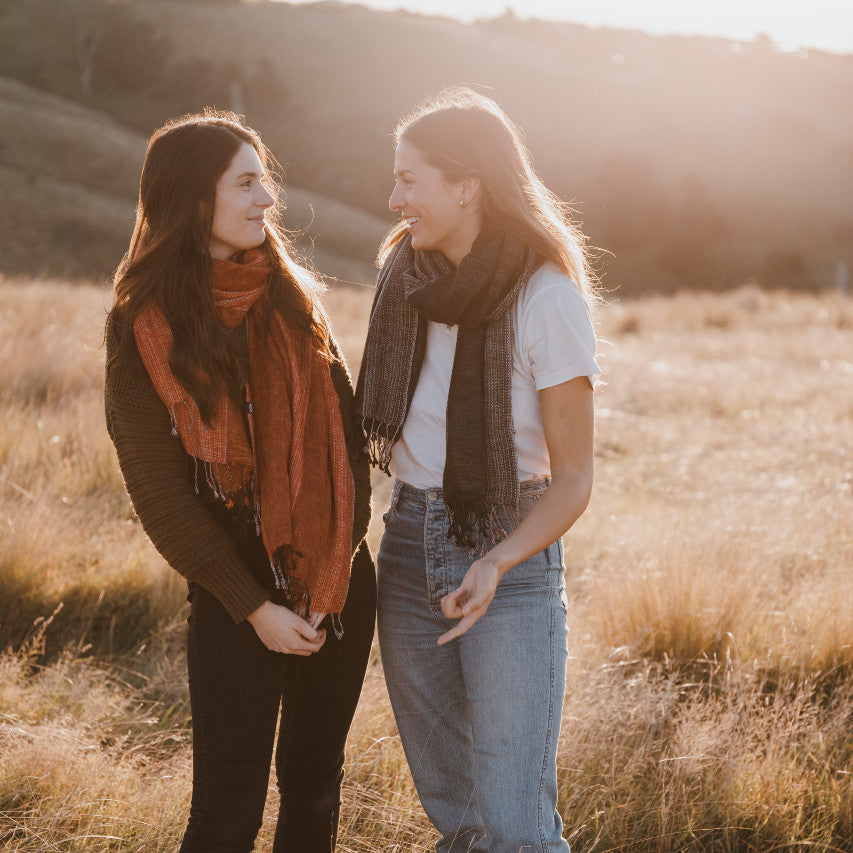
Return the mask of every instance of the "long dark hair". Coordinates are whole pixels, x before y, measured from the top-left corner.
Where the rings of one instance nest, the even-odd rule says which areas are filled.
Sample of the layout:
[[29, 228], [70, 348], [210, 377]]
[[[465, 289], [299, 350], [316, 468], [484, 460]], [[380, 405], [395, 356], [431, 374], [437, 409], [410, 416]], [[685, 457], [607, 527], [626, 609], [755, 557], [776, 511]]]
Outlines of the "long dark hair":
[[[585, 236], [574, 221], [571, 209], [545, 186], [536, 173], [520, 131], [494, 101], [466, 87], [452, 87], [427, 100], [411, 114], [400, 121], [395, 130], [395, 142], [407, 141], [417, 149], [428, 164], [441, 170], [447, 182], [456, 183], [470, 177], [479, 178], [482, 196], [483, 225], [507, 231], [554, 263], [576, 282], [587, 299], [593, 298], [595, 277], [591, 269]], [[393, 246], [406, 234], [406, 224], [402, 221], [392, 227], [380, 248], [379, 261], [384, 261]]]
[[212, 289], [213, 263], [209, 250], [217, 184], [243, 143], [251, 145], [260, 157], [276, 204], [267, 212], [266, 236], [262, 246], [272, 267], [269, 285], [269, 301], [290, 324], [313, 335], [319, 351], [330, 358], [330, 337], [327, 319], [316, 297], [322, 288], [316, 277], [292, 259], [292, 247], [279, 222], [278, 198], [280, 190], [279, 166], [256, 132], [245, 125], [236, 114], [207, 109], [202, 113], [183, 116], [160, 127], [150, 138], [141, 175], [136, 223], [128, 250], [114, 276], [114, 300], [112, 312], [123, 320], [119, 325], [126, 334], [139, 312], [153, 300], [162, 310], [175, 338], [169, 364], [173, 373], [194, 399], [205, 422], [209, 424], [220, 393], [237, 393], [246, 372], [235, 341], [215, 316]]

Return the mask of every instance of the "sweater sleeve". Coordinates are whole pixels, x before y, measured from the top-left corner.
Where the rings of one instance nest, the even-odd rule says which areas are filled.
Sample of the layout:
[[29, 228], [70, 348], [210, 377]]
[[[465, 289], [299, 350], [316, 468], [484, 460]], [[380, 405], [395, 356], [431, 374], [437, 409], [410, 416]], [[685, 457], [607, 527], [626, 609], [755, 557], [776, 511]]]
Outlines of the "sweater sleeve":
[[108, 432], [115, 446], [126, 488], [144, 530], [160, 553], [177, 572], [207, 589], [221, 602], [235, 622], [240, 622], [267, 600], [269, 595], [253, 576], [238, 554], [234, 541], [197, 495], [187, 462], [187, 456], [179, 438], [172, 435], [169, 413], [157, 394], [140, 357], [131, 333], [126, 333], [120, 345], [117, 339], [114, 318], [108, 320], [105, 389], [105, 409]]
[[331, 375], [340, 403], [341, 412], [346, 438], [349, 458], [354, 478], [355, 490], [353, 537], [353, 555], [367, 534], [372, 514], [370, 469], [369, 460], [365, 450], [365, 441], [355, 403], [355, 397], [351, 379], [345, 361], [333, 339], [330, 346], [335, 359], [331, 365]]

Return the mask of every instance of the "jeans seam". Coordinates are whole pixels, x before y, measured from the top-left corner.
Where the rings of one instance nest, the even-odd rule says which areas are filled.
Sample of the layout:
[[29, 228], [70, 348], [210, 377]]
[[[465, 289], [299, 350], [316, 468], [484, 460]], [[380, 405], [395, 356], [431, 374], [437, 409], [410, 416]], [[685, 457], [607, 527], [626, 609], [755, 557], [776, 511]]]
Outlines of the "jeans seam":
[[[549, 688], [548, 721], [546, 733], [542, 766], [540, 777], [538, 803], [538, 822], [541, 850], [545, 853], [547, 843], [543, 833], [543, 791], [549, 764], [550, 744], [553, 733], [554, 699], [554, 649], [555, 645], [554, 626], [554, 594], [549, 584]], [[551, 560], [549, 547], [547, 551], [547, 561], [550, 569]]]
[[429, 543], [431, 539], [430, 530], [433, 519], [430, 512], [429, 503], [424, 507], [423, 541], [425, 559], [424, 572], [425, 570], [426, 591], [426, 606], [428, 611], [433, 619], [439, 627], [445, 627], [439, 616], [435, 612], [432, 600], [432, 592], [434, 585], [434, 580], [432, 570], [432, 565], [435, 561]]

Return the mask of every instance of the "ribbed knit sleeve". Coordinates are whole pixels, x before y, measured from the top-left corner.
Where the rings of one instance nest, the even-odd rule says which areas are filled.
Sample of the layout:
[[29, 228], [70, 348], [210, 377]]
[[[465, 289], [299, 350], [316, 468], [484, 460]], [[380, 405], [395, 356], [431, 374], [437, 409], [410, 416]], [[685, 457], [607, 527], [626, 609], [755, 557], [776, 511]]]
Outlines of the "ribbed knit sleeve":
[[239, 556], [233, 539], [198, 496], [188, 468], [188, 458], [178, 437], [172, 435], [169, 412], [157, 394], [140, 357], [131, 331], [125, 331], [119, 344], [115, 318], [108, 319], [105, 388], [105, 409], [108, 432], [115, 446], [126, 488], [142, 526], [156, 548], [174, 569], [189, 580], [195, 581], [212, 593], [223, 605], [235, 622], [239, 622], [270, 598]]
[[331, 341], [331, 347], [335, 360], [331, 365], [331, 374], [334, 386], [340, 402], [341, 413], [355, 486], [354, 522], [353, 531], [353, 554], [357, 551], [360, 544], [366, 537], [372, 515], [370, 467], [365, 447], [365, 441], [355, 404], [355, 396], [352, 381], [345, 362], [335, 342]]

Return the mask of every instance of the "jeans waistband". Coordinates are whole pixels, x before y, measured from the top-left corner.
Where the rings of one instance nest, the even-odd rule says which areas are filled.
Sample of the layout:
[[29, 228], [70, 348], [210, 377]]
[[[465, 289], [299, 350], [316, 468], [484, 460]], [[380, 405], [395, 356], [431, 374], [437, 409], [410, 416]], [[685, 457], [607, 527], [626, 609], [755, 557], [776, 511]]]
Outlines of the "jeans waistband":
[[[430, 504], [444, 503], [443, 489], [439, 487], [433, 487], [422, 489], [395, 479], [392, 489], [391, 503], [393, 507], [401, 500], [425, 507]], [[521, 496], [538, 493], [544, 490], [550, 483], [550, 476], [546, 475], [523, 481], [519, 484]]]

